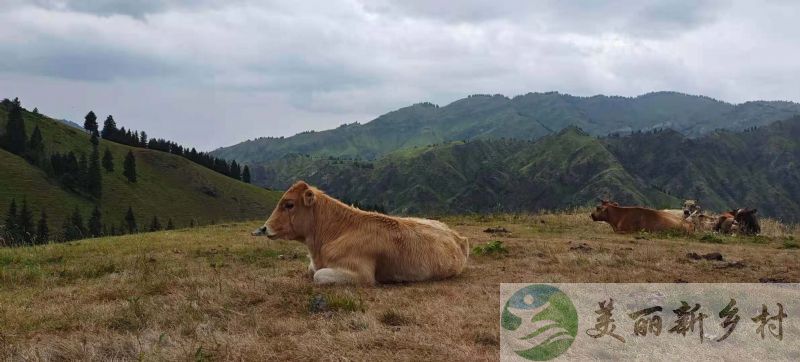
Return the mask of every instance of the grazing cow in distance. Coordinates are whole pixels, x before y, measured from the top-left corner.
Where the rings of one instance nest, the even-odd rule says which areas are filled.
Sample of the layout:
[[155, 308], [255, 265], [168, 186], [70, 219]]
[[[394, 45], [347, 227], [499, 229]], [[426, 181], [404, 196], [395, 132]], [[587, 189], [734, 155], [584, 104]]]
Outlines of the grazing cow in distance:
[[469, 253], [469, 244], [467, 239], [440, 222], [428, 219], [391, 217], [380, 213], [363, 211], [349, 206], [302, 181], [298, 181], [287, 190], [264, 225], [255, 231], [252, 235], [265, 235], [272, 239], [300, 240], [309, 248], [310, 256], [309, 270], [316, 284], [359, 284], [372, 285], [378, 282], [399, 282], [443, 279], [457, 275], [464, 269]]
[[621, 207], [616, 202], [612, 202], [605, 200], [601, 200], [601, 203], [591, 215], [592, 221], [604, 221], [610, 224], [615, 233], [620, 233], [637, 232], [642, 231], [653, 232], [671, 230], [679, 230], [691, 232], [692, 225], [679, 216], [674, 215], [668, 212], [640, 207]]
[[758, 219], [756, 215], [757, 209], [742, 208], [737, 210], [734, 216], [734, 220], [738, 225], [739, 230], [742, 235], [756, 235], [760, 234], [761, 230], [760, 225]]

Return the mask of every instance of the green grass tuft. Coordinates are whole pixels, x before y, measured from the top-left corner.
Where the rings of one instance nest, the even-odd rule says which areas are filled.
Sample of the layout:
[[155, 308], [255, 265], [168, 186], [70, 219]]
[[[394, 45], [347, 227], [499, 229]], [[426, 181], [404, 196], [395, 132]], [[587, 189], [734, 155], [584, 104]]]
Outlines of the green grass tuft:
[[704, 234], [698, 238], [699, 241], [709, 243], [720, 244], [724, 243], [724, 240], [720, 237], [713, 234]]
[[502, 241], [497, 240], [493, 240], [483, 245], [478, 245], [473, 248], [473, 254], [478, 255], [490, 255], [495, 256], [504, 255], [508, 253], [508, 249], [504, 246]]

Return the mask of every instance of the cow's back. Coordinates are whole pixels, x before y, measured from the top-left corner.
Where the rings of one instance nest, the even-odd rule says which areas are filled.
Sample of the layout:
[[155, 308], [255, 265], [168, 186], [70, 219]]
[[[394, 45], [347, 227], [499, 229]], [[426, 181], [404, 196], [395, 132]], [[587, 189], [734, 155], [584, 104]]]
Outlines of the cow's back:
[[642, 231], [653, 232], [669, 230], [688, 230], [690, 226], [679, 216], [669, 212], [650, 209], [637, 207], [630, 207], [626, 208], [621, 208], [620, 217], [617, 223], [617, 231], [624, 232], [637, 232]]
[[390, 233], [391, 235], [376, 263], [376, 279], [383, 282], [392, 281], [414, 281], [445, 278], [459, 274], [465, 266], [469, 251], [469, 241], [440, 221], [416, 218], [397, 218], [398, 228]]

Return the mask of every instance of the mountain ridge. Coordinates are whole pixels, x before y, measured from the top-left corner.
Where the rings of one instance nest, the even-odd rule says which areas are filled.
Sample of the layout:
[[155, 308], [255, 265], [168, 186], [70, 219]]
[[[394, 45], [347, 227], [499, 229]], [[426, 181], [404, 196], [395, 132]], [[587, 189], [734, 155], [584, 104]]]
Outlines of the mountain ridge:
[[590, 206], [599, 197], [610, 198], [624, 204], [644, 205], [656, 208], [678, 208], [685, 199], [697, 199], [706, 209], [720, 211], [738, 207], [756, 207], [765, 215], [789, 221], [800, 221], [800, 141], [800, 116], [745, 131], [718, 130], [698, 138], [691, 138], [671, 129], [637, 132], [624, 136], [596, 137], [573, 125], [536, 141], [511, 139], [482, 139], [444, 143], [397, 150], [375, 161], [293, 154], [256, 167], [254, 182], [282, 190], [298, 179], [304, 179], [337, 197], [357, 201], [364, 205], [378, 205], [394, 214], [446, 214], [537, 211]]
[[259, 138], [211, 151], [214, 156], [255, 164], [273, 160], [289, 153], [355, 158], [373, 160], [398, 149], [444, 142], [485, 138], [515, 138], [535, 140], [569, 126], [577, 126], [595, 136], [671, 127], [689, 137], [698, 137], [719, 128], [738, 130], [765, 125], [800, 113], [800, 104], [786, 101], [752, 101], [734, 104], [707, 97], [674, 92], [653, 92], [633, 97], [599, 95], [582, 97], [556, 92], [531, 93], [510, 98], [502, 95], [479, 94], [460, 99], [441, 107], [430, 102], [422, 102], [386, 113], [365, 124], [356, 123], [344, 124], [331, 130], [303, 132], [290, 137]]

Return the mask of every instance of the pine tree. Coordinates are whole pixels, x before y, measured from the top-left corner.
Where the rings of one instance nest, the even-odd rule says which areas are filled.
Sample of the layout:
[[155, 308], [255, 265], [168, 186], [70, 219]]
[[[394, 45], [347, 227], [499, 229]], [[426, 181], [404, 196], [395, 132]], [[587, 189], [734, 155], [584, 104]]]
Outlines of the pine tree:
[[69, 241], [78, 239], [79, 237], [69, 218], [65, 218], [63, 223], [62, 226], [62, 233], [64, 241]]
[[32, 113], [38, 115], [39, 113], [38, 107], [34, 107], [34, 110], [33, 108]]
[[118, 130], [116, 124], [112, 116], [110, 114], [104, 122], [104, 127], [101, 133], [101, 138], [114, 141]]
[[87, 236], [87, 231], [82, 218], [80, 211], [77, 206], [76, 206], [71, 217], [65, 220], [63, 228], [64, 237], [66, 241], [81, 239]]
[[23, 199], [22, 207], [18, 216], [17, 227], [18, 231], [21, 241], [27, 244], [31, 242], [35, 233], [33, 221], [32, 219], [33, 217], [32, 213], [28, 207], [27, 199]]
[[15, 100], [7, 117], [8, 118], [7, 122], [5, 140], [5, 146], [9, 152], [19, 155], [23, 155], [25, 154], [27, 139], [21, 106]]
[[174, 230], [175, 227], [172, 219], [170, 218], [169, 217], [168, 222], [166, 228], [166, 230]]
[[239, 180], [241, 179], [241, 172], [239, 164], [234, 160], [233, 160], [230, 165], [230, 177]]
[[246, 164], [242, 172], [242, 181], [246, 183], [250, 183], [251, 181], [251, 176], [249, 167]]
[[149, 231], [153, 232], [155, 231], [159, 231], [163, 228], [162, 227], [157, 217], [158, 216], [154, 216], [151, 223]]
[[133, 151], [129, 151], [125, 158], [124, 163], [124, 168], [123, 175], [127, 178], [129, 182], [135, 183], [137, 179], [136, 170], [135, 158], [132, 152]]
[[93, 133], [91, 136], [90, 141], [90, 143], [94, 146], [98, 146], [99, 144], [99, 139], [98, 135]]
[[134, 233], [138, 231], [138, 227], [136, 221], [132, 208], [129, 206], [124, 220], [127, 227], [127, 231], [130, 233]]
[[18, 228], [17, 221], [18, 223], [17, 207], [15, 199], [12, 199], [5, 221], [5, 237], [12, 245], [18, 237]]
[[108, 147], [106, 147], [104, 153], [104, 155], [102, 161], [103, 168], [108, 172], [113, 172], [114, 168], [113, 160], [113, 156]]
[[98, 207], [96, 205], [88, 222], [88, 232], [91, 237], [98, 237], [102, 235], [102, 215]]
[[139, 136], [140, 142], [139, 147], [146, 148], [147, 146], [148, 141], [148, 137], [145, 131], [141, 131]]
[[96, 145], [94, 145], [92, 151], [89, 162], [87, 173], [87, 187], [90, 194], [98, 198], [102, 196], [102, 174], [100, 168], [100, 164], [98, 148]]
[[195, 223], [194, 219], [190, 219], [190, 228], [194, 228], [195, 227]]
[[97, 118], [94, 112], [93, 111], [89, 111], [85, 117], [84, 128], [95, 136], [99, 135], [98, 128], [99, 126], [97, 122]]
[[40, 218], [37, 224], [36, 232], [36, 236], [35, 240], [36, 244], [46, 244], [49, 239], [49, 228], [47, 222], [47, 216], [46, 212], [42, 209]]
[[28, 142], [27, 151], [28, 159], [33, 163], [37, 165], [43, 164], [42, 160], [44, 157], [44, 147], [43, 138], [40, 130], [37, 124]]

